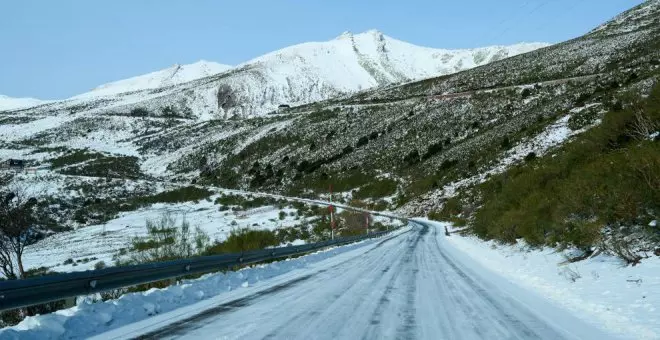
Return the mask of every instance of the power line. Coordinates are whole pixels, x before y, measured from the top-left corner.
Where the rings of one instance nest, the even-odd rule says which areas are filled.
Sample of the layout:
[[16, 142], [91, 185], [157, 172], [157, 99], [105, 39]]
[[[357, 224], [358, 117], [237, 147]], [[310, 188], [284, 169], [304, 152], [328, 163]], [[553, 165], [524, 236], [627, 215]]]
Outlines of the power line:
[[493, 27], [491, 28], [494, 29], [499, 28], [499, 27], [504, 25], [504, 24], [509, 22], [513, 18], [518, 15], [518, 10], [521, 10], [528, 6], [527, 5], [531, 4], [531, 0], [528, 0], [524, 2], [523, 5], [518, 7], [514, 13], [516, 13], [516, 15], [507, 17], [500, 20], [500, 22]]
[[547, 22], [542, 22], [533, 29], [534, 32], [538, 31], [542, 28], [546, 28], [549, 24], [555, 24], [568, 13], [572, 11], [584, 2], [586, 0], [573, 0], [572, 2], [571, 0], [571, 5], [564, 10], [558, 15], [553, 17], [554, 20], [546, 21]]
[[[550, 2], [550, 0], [545, 0], [540, 3], [535, 7], [534, 7], [526, 14], [522, 16], [524, 17], [529, 17]], [[510, 26], [504, 28], [500, 33], [495, 36], [492, 40], [497, 40], [500, 38], [512, 28], [511, 24]], [[518, 15], [513, 18], [518, 19]]]

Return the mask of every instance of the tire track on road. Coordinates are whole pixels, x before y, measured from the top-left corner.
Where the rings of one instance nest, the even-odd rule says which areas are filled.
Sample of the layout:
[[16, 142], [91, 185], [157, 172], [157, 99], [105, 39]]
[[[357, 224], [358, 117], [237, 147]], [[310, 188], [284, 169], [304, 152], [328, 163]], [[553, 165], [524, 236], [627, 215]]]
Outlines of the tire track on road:
[[[369, 325], [365, 333], [362, 337], [363, 340], [372, 339], [377, 339], [382, 337], [381, 319], [385, 311], [391, 304], [391, 300], [389, 297], [396, 288], [396, 284], [401, 275], [406, 270], [406, 265], [411, 263], [418, 245], [425, 232], [424, 226], [422, 228], [417, 236], [411, 244], [407, 247], [407, 251], [396, 267], [396, 271], [387, 283], [384, 290], [379, 299], [376, 307], [369, 318]], [[405, 314], [404, 319], [410, 321], [409, 315], [413, 315], [413, 325], [414, 323], [414, 314], [411, 313], [412, 307], [409, 299], [404, 311], [401, 313]], [[414, 294], [415, 277], [412, 281], [408, 280], [406, 284], [407, 287], [413, 287], [413, 296]], [[407, 293], [410, 294], [410, 288], [407, 288]], [[412, 303], [414, 306], [414, 299]]]
[[[333, 277], [338, 284], [331, 292], [326, 293], [327, 297], [322, 304], [306, 305], [304, 310], [289, 318], [274, 330], [269, 333], [265, 338], [269, 339], [284, 338], [290, 338], [294, 336], [291, 328], [300, 325], [299, 321], [310, 315], [310, 311], [322, 311], [312, 320], [308, 320], [308, 329], [314, 329], [314, 325], [319, 322], [319, 318], [330, 317], [330, 319], [326, 319], [322, 322], [327, 325], [333, 322], [343, 324], [348, 320], [335, 320], [335, 314], [331, 311], [349, 308], [356, 311], [369, 299], [368, 292], [360, 291], [364, 287], [374, 287], [383, 281], [383, 276], [376, 273], [393, 274], [400, 272], [399, 268], [402, 264], [402, 258], [388, 264], [383, 258], [375, 257], [364, 260], [362, 256], [357, 258], [363, 260], [360, 264], [351, 265], [351, 268], [366, 268], [366, 271], [349, 273], [351, 277], [343, 277], [343, 272]], [[331, 330], [328, 335], [332, 338], [336, 338], [343, 328], [339, 327], [327, 327]], [[351, 261], [347, 261], [334, 267], [339, 270], [345, 268]], [[396, 258], [397, 253], [385, 253], [386, 256]], [[302, 299], [306, 295], [306, 290], [298, 293]], [[407, 243], [408, 239], [400, 239], [400, 243]], [[295, 333], [301, 333], [301, 329], [294, 329]], [[372, 251], [377, 250], [378, 246], [369, 250]], [[400, 248], [394, 244], [393, 249]], [[298, 338], [305, 338], [299, 334]], [[363, 281], [370, 278], [367, 283]]]
[[360, 255], [346, 260], [327, 268], [266, 289], [242, 298], [236, 299], [201, 312], [183, 320], [177, 321], [162, 328], [137, 337], [134, 339], [159, 339], [163, 337], [183, 336], [188, 329], [202, 325], [208, 320], [215, 318], [216, 316], [232, 312], [236, 309], [248, 306], [254, 303], [263, 297], [283, 291], [295, 287], [317, 275], [334, 270], [349, 263], [359, 260], [366, 254], [380, 248], [383, 244], [396, 239], [411, 232], [412, 229], [402, 233], [390, 236], [380, 241], [373, 247], [369, 249]]
[[[435, 248], [443, 263], [442, 267], [450, 269], [441, 275], [450, 291], [454, 306], [461, 310], [464, 316], [476, 322], [471, 322], [473, 332], [482, 338], [492, 337], [492, 334], [485, 334], [482, 330], [498, 330], [500, 337], [507, 336], [522, 339], [546, 339], [550, 333], [553, 339], [561, 339], [565, 337], [548, 326], [523, 307], [514, 301], [499, 301], [454, 262], [444, 251], [440, 245], [438, 238], [434, 237]], [[487, 308], [495, 311], [489, 315], [496, 316], [495, 320], [485, 318], [481, 315], [488, 315]], [[511, 311], [515, 311], [519, 315], [514, 315]], [[505, 302], [510, 306], [503, 306]], [[542, 331], [542, 336], [538, 331]], [[531, 321], [533, 326], [529, 324]]]

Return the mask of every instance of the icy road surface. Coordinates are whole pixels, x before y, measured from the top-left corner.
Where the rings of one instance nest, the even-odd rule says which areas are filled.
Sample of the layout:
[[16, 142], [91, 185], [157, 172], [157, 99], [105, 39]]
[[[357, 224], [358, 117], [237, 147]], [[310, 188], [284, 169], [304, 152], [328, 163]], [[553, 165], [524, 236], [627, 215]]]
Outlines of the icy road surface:
[[471, 262], [446, 246], [443, 233], [439, 227], [417, 225], [408, 232], [362, 248], [348, 256], [338, 256], [342, 261], [327, 260], [327, 265], [296, 273], [255, 290], [204, 308], [193, 305], [184, 314], [178, 309], [101, 335], [97, 338], [188, 339], [477, 339], [606, 339], [613, 338], [594, 326], [585, 324], [563, 310], [551, 305], [544, 299], [520, 288]]

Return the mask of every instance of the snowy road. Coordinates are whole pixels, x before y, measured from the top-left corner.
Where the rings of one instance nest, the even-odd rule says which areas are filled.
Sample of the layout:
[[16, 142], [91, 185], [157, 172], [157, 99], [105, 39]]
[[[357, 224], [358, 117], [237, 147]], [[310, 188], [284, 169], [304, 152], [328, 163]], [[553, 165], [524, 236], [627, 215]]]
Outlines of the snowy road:
[[185, 315], [176, 311], [104, 334], [100, 334], [99, 338], [188, 339], [475, 339], [606, 339], [611, 338], [594, 326], [585, 324], [543, 299], [510, 283], [462, 256], [448, 245], [440, 228], [432, 225], [416, 225], [411, 231], [363, 247], [355, 251], [326, 260], [314, 268], [279, 279], [240, 296], [235, 296], [204, 309], [192, 306]]

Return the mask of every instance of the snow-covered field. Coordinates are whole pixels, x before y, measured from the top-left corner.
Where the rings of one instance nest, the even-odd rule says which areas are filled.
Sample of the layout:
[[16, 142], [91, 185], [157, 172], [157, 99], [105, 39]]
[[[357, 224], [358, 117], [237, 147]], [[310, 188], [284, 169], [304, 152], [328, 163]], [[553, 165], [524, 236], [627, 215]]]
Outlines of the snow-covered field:
[[[85, 227], [69, 232], [58, 233], [28, 248], [25, 255], [25, 263], [28, 268], [48, 267], [58, 272], [77, 271], [93, 269], [95, 263], [102, 260], [108, 265], [112, 265], [112, 257], [123, 248], [130, 248], [132, 238], [147, 235], [146, 220], [157, 220], [164, 214], [168, 213], [177, 220], [177, 227], [184, 217], [192, 228], [199, 227], [210, 236], [212, 240], [222, 241], [228, 236], [232, 229], [237, 228], [265, 229], [272, 230], [282, 227], [292, 226], [300, 222], [288, 214], [295, 209], [286, 208], [282, 210], [287, 213], [285, 220], [279, 220], [278, 215], [280, 210], [273, 206], [262, 207], [238, 213], [230, 211], [219, 211], [220, 206], [213, 203], [216, 196], [198, 203], [190, 202], [179, 204], [155, 204], [150, 207], [127, 213], [121, 213], [119, 217], [109, 221], [104, 224]], [[75, 261], [87, 259], [97, 258], [86, 263], [63, 264], [68, 258]]]
[[[180, 225], [184, 218], [192, 228], [198, 227], [216, 241], [224, 241], [233, 229], [242, 228], [272, 230], [294, 226], [315, 218], [300, 216], [297, 210], [287, 205], [281, 210], [275, 206], [268, 205], [242, 211], [221, 210], [222, 205], [214, 203], [215, 199], [225, 193], [245, 195], [242, 191], [227, 190], [201, 201], [172, 204], [159, 203], [134, 211], [122, 213], [116, 218], [102, 224], [82, 227], [72, 231], [55, 234], [27, 248], [24, 257], [26, 268], [47, 267], [54, 271], [61, 272], [92, 270], [97, 262], [102, 261], [108, 266], [113, 265], [113, 257], [123, 249], [129, 250], [133, 238], [147, 235], [146, 221], [156, 221], [166, 213], [176, 220], [176, 226]], [[392, 225], [400, 225], [401, 221], [375, 215], [372, 221]], [[278, 216], [282, 210], [286, 215], [282, 221]], [[337, 212], [342, 212], [340, 207]]]

